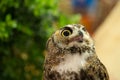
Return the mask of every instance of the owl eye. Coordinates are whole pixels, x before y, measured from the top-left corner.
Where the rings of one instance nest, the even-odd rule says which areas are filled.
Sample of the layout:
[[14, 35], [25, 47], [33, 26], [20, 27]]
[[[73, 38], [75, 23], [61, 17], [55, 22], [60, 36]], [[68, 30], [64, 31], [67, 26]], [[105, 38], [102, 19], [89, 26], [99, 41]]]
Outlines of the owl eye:
[[62, 36], [66, 37], [72, 34], [73, 33], [69, 30], [63, 30], [62, 32]]
[[86, 31], [86, 28], [83, 27], [82, 30], [85, 31]]

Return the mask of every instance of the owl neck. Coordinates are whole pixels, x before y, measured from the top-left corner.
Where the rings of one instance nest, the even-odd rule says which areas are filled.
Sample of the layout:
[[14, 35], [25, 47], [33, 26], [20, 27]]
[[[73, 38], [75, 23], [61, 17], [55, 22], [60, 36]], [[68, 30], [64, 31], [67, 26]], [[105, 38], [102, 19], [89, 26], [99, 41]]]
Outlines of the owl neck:
[[49, 54], [47, 58], [46, 59], [45, 66], [45, 70], [56, 71], [60, 73], [61, 75], [65, 70], [66, 72], [70, 70], [70, 71], [77, 72], [84, 67], [87, 62], [89, 62], [86, 60], [91, 59], [92, 56], [96, 56], [94, 48], [88, 46], [76, 47], [74, 46], [67, 49], [63, 48], [57, 47], [58, 46], [52, 43], [51, 46], [55, 46], [51, 49], [50, 49], [48, 54]]

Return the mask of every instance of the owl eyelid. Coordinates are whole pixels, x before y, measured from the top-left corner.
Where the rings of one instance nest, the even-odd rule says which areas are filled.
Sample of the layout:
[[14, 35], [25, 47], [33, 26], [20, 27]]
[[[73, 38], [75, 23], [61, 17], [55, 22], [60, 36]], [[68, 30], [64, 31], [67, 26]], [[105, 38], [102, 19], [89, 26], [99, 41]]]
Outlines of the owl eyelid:
[[61, 29], [63, 29], [64, 32], [64, 30], [68, 30], [72, 33], [73, 32], [71, 28], [69, 27], [65, 27]]

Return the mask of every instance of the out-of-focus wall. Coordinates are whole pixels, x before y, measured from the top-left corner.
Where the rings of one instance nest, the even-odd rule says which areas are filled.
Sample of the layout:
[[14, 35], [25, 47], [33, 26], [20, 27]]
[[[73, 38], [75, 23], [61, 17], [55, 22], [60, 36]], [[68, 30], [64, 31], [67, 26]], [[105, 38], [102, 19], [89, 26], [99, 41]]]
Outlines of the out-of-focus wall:
[[105, 65], [107, 68], [109, 72], [110, 76], [111, 79], [109, 80], [120, 80], [120, 1], [118, 1], [117, 5], [113, 8], [112, 12], [108, 15], [107, 19], [103, 23], [96, 32], [95, 35], [94, 40], [95, 38], [96, 43], [95, 41], [96, 45], [96, 50], [98, 55], [101, 60]]

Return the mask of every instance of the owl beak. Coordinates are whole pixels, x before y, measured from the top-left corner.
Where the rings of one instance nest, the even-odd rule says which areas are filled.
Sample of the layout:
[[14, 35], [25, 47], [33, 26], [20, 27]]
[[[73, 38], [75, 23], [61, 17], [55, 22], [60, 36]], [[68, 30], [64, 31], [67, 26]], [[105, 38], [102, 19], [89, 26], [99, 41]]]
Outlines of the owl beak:
[[83, 33], [80, 31], [78, 31], [79, 36], [78, 37], [78, 42], [83, 42]]
[[77, 41], [78, 42], [83, 42], [83, 33], [81, 32], [78, 33], [80, 34], [76, 36], [72, 38], [71, 38], [69, 42]]
[[81, 42], [83, 42], [83, 36], [79, 35], [79, 36], [74, 37], [74, 41]]

